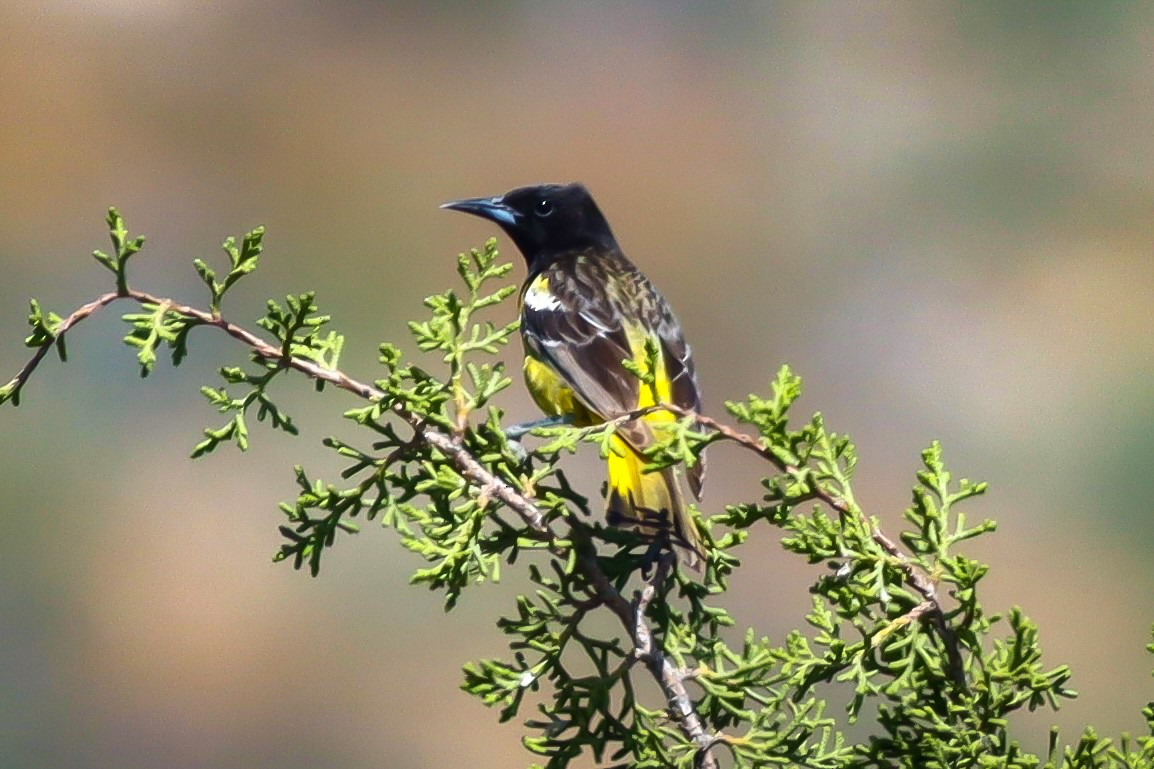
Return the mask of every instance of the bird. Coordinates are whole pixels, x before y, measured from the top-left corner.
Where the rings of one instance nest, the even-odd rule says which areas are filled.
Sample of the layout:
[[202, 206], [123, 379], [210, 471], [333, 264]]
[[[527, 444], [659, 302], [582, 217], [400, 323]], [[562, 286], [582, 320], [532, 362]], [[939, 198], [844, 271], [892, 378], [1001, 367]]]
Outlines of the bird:
[[[536, 423], [566, 423], [576, 426], [594, 426], [663, 402], [699, 414], [702, 402], [692, 353], [672, 308], [650, 280], [628, 259], [588, 189], [580, 183], [523, 186], [496, 197], [467, 198], [443, 203], [442, 208], [472, 214], [497, 224], [520, 250], [528, 267], [519, 297], [525, 380], [530, 395], [547, 418]], [[695, 523], [686, 506], [675, 467], [644, 474], [645, 452], [676, 417], [671, 411], [659, 409], [617, 427], [607, 461], [607, 523], [673, 542], [681, 563], [700, 573], [707, 556]], [[694, 497], [700, 501], [705, 472], [703, 455], [686, 473]], [[652, 385], [645, 384], [636, 372], [653, 360]], [[633, 372], [623, 362], [632, 361]]]

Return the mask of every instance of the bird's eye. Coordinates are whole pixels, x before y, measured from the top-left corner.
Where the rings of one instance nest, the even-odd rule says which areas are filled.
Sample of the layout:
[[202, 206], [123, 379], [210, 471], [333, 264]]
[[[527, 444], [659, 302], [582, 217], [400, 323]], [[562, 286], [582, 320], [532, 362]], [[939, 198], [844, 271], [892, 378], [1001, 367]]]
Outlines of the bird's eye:
[[554, 209], [553, 203], [549, 200], [541, 197], [534, 205], [534, 213], [539, 217], [546, 217], [553, 213]]

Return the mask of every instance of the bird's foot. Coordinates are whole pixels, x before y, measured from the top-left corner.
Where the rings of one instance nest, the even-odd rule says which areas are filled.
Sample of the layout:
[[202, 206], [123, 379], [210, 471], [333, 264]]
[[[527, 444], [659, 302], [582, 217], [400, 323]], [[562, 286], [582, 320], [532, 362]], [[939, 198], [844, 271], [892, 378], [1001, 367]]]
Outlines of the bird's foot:
[[505, 436], [510, 442], [517, 441], [532, 430], [541, 427], [551, 427], [571, 424], [572, 420], [572, 416], [551, 416], [540, 419], [513, 425], [505, 429]]
[[517, 458], [519, 464], [524, 464], [528, 457], [528, 453], [521, 442], [521, 438], [535, 428], [559, 426], [571, 424], [572, 416], [551, 416], [540, 419], [513, 425], [504, 430], [504, 434], [510, 449]]

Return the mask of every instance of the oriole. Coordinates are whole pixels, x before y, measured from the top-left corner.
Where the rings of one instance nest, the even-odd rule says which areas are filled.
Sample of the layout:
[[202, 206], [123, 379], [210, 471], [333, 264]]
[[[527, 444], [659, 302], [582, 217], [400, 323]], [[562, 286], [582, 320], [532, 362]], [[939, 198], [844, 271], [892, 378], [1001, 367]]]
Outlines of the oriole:
[[[529, 270], [520, 295], [525, 380], [532, 397], [545, 414], [581, 426], [594, 425], [662, 402], [700, 412], [701, 398], [690, 348], [667, 301], [623, 253], [608, 223], [586, 188], [580, 184], [522, 187], [498, 197], [456, 200], [441, 207], [470, 213], [497, 223], [523, 253]], [[658, 411], [622, 425], [614, 437], [608, 463], [607, 519], [611, 524], [631, 526], [652, 536], [668, 535], [689, 567], [700, 571], [705, 555], [695, 523], [687, 512], [674, 467], [645, 474], [643, 451], [675, 416], [667, 411]], [[650, 359], [647, 347], [657, 352], [651, 387], [623, 364], [625, 360], [644, 368]], [[705, 471], [704, 458], [688, 470], [689, 485], [699, 500]]]

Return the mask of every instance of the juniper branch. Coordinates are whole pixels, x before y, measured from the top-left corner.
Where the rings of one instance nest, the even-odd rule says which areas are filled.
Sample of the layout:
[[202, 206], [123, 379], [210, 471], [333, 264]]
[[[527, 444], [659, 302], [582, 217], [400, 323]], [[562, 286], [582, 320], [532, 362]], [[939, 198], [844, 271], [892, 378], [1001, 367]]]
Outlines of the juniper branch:
[[[911, 610], [907, 616], [911, 621], [928, 613], [944, 644], [949, 658], [951, 675], [955, 683], [962, 688], [967, 688], [964, 666], [955, 634], [946, 619], [946, 614], [937, 593], [933, 579], [921, 569], [877, 526], [876, 522], [870, 521], [870, 537], [894, 560], [905, 575], [907, 583], [923, 598], [923, 604]], [[661, 406], [684, 418], [691, 419], [733, 442], [757, 454], [772, 464], [781, 472], [795, 477], [801, 472], [800, 468], [786, 462], [769, 450], [761, 440], [741, 432], [710, 417], [671, 405]], [[842, 515], [861, 516], [861, 511], [830, 492], [817, 483], [811, 483], [810, 488], [811, 496]]]
[[[63, 318], [31, 304], [32, 358], [0, 392], [0, 402], [14, 401], [52, 346], [65, 358], [65, 337], [77, 324], [120, 299], [145, 305], [143, 314], [125, 315], [144, 375], [151, 371], [162, 342], [171, 346], [174, 365], [184, 357], [190, 328], [216, 327], [245, 346], [261, 371], [221, 368], [226, 383], [251, 387], [242, 397], [202, 387], [211, 404], [236, 414], [228, 426], [209, 432], [194, 456], [231, 437], [243, 451], [249, 405], [283, 431], [296, 430], [264, 392], [271, 379], [290, 370], [349, 392], [369, 405], [344, 414], [383, 437], [369, 451], [328, 438], [324, 443], [352, 461], [341, 476], [369, 475], [347, 490], [310, 480], [299, 467], [297, 507], [281, 505], [297, 528], [281, 527], [291, 541], [276, 558], [309, 558], [314, 572], [337, 530], [356, 530], [349, 519], [364, 511], [400, 531], [403, 543], [436, 563], [413, 580], [446, 589], [450, 607], [466, 580], [495, 577], [503, 554], [511, 564], [522, 549], [551, 552], [555, 579], [529, 564], [538, 595], [518, 597], [519, 617], [497, 622], [515, 641], [516, 663], [488, 661], [466, 669], [466, 689], [489, 704], [504, 703], [501, 721], [516, 715], [524, 694], [546, 679], [555, 688], [554, 702], [540, 708], [547, 720], [525, 724], [542, 732], [524, 744], [559, 768], [588, 748], [600, 764], [607, 745], [617, 743], [643, 766], [719, 766], [713, 748], [724, 745], [741, 766], [783, 762], [823, 769], [856, 766], [948, 765], [1004, 747], [1008, 756], [1019, 751], [1005, 733], [1004, 714], [1070, 697], [1068, 668], [1041, 669], [1036, 627], [1016, 608], [1009, 615], [1014, 638], [985, 652], [979, 641], [997, 619], [982, 612], [974, 587], [988, 567], [950, 552], [951, 544], [992, 530], [991, 520], [969, 529], [951, 505], [985, 490], [985, 484], [951, 484], [936, 441], [925, 453], [907, 518], [915, 527], [894, 541], [857, 505], [850, 487], [856, 454], [849, 438], [827, 431], [819, 413], [799, 430], [788, 428], [787, 410], [801, 392], [799, 379], [784, 366], [773, 384], [773, 397], [726, 404], [738, 424], [754, 425], [753, 436], [705, 415], [663, 403], [592, 426], [537, 429], [534, 434], [557, 438], [528, 455], [510, 452], [492, 396], [510, 383], [500, 363], [476, 365], [462, 354], [477, 350], [493, 353], [516, 332], [516, 324], [469, 323], [470, 313], [513, 294], [511, 285], [481, 297], [480, 282], [505, 276], [512, 265], [496, 263], [495, 243], [459, 256], [459, 271], [471, 290], [464, 301], [452, 290], [425, 300], [434, 317], [409, 324], [422, 352], [441, 352], [451, 374], [448, 384], [407, 363], [395, 345], [380, 346], [389, 377], [368, 383], [348, 377], [337, 365], [343, 337], [317, 332], [329, 319], [318, 314], [313, 293], [289, 297], [257, 322], [274, 343], [224, 319], [219, 305], [226, 289], [257, 266], [263, 228], [224, 244], [232, 266], [223, 282], [201, 261], [196, 269], [213, 293], [207, 312], [129, 288], [124, 265], [144, 241], [129, 238], [118, 212], [108, 212], [115, 255], [95, 254], [117, 277], [117, 288]], [[629, 534], [584, 523], [573, 514], [587, 507], [556, 468], [558, 455], [583, 440], [607, 446], [620, 426], [660, 410], [676, 416], [647, 451], [648, 469], [697, 462], [708, 444], [732, 441], [774, 466], [764, 504], [732, 505], [703, 526], [711, 559], [703, 582], [675, 573], [670, 552], [640, 556]], [[740, 650], [721, 642], [721, 629], [734, 623], [726, 612], [704, 601], [724, 588], [738, 561], [729, 552], [759, 519], [788, 530], [785, 548], [838, 569], [815, 583], [814, 610], [805, 618], [819, 633], [811, 640], [795, 630], [779, 648], [749, 631]], [[853, 683], [855, 694], [847, 709], [852, 724], [868, 698], [877, 698], [880, 734], [863, 745], [849, 747], [812, 687], [831, 680]], [[577, 628], [588, 612], [603, 605], [618, 618], [624, 637], [592, 638]], [[664, 694], [664, 708], [649, 711], [635, 696], [631, 672], [640, 661]], [[561, 657], [572, 647], [596, 667], [594, 676], [577, 675]], [[960, 586], [948, 615], [937, 595], [938, 583]], [[595, 539], [618, 545], [616, 556], [599, 557]], [[489, 419], [471, 430], [470, 415], [486, 405]], [[658, 351], [649, 348], [649, 368], [633, 371], [645, 382]], [[619, 711], [609, 703], [619, 685], [624, 703]], [[1087, 732], [1081, 747], [1105, 748]], [[709, 530], [718, 524], [732, 528], [715, 540]], [[409, 503], [418, 494], [430, 498], [427, 509]], [[640, 571], [640, 583], [630, 599], [627, 585]], [[1036, 762], [1004, 764], [1015, 769], [1036, 769]], [[542, 652], [535, 664], [526, 660], [526, 648]], [[412, 437], [397, 435], [398, 422], [409, 425]], [[856, 641], [842, 636], [847, 626], [862, 636]], [[808, 516], [794, 509], [814, 502]]]
[[[923, 602], [906, 613], [905, 621], [914, 621], [928, 616], [942, 640], [947, 652], [951, 676], [954, 682], [964, 690], [968, 687], [963, 662], [956, 635], [947, 620], [946, 613], [938, 596], [934, 580], [905, 554], [898, 545], [871, 520], [869, 524], [869, 534], [873, 541], [894, 560], [905, 576], [907, 584], [921, 596]], [[578, 434], [583, 438], [607, 430], [615, 430], [625, 424], [659, 411], [669, 412], [751, 452], [770, 463], [780, 472], [792, 477], [799, 477], [803, 472], [802, 468], [783, 460], [767, 447], [763, 439], [747, 434], [709, 416], [665, 402], [619, 415], [601, 424], [584, 428]], [[790, 501], [797, 502], [815, 499], [842, 515], [866, 520], [862, 510], [815, 482], [808, 483], [808, 493]]]
[[[652, 630], [645, 618], [645, 609], [657, 588], [651, 583], [645, 590], [646, 600], [628, 601], [613, 584], [597, 562], [596, 553], [584, 547], [577, 560], [578, 567], [595, 591], [597, 599], [615, 614], [631, 638], [637, 658], [643, 662], [663, 692], [669, 711], [687, 737], [699, 748], [698, 767], [714, 769], [718, 763], [707, 749], [716, 742], [716, 737], [708, 734], [684, 684], [687, 675], [665, 656], [653, 641]], [[385, 400], [387, 394], [372, 385], [353, 378], [336, 368], [326, 368], [310, 360], [286, 355], [283, 346], [274, 345], [224, 318], [219, 312], [206, 311], [133, 289], [107, 293], [74, 311], [56, 328], [54, 344], [75, 326], [101, 309], [120, 300], [129, 300], [142, 305], [160, 305], [196, 324], [217, 328], [248, 347], [259, 358], [299, 372], [314, 380], [326, 382], [370, 402]], [[391, 410], [414, 430], [414, 436], [445, 454], [461, 474], [486, 497], [498, 499], [520, 517], [529, 530], [556, 554], [563, 554], [560, 535], [549, 525], [542, 510], [528, 496], [496, 476], [463, 447], [460, 435], [450, 435], [437, 429], [398, 402], [393, 402]], [[8, 386], [15, 394], [25, 385], [53, 344], [40, 346]]]

